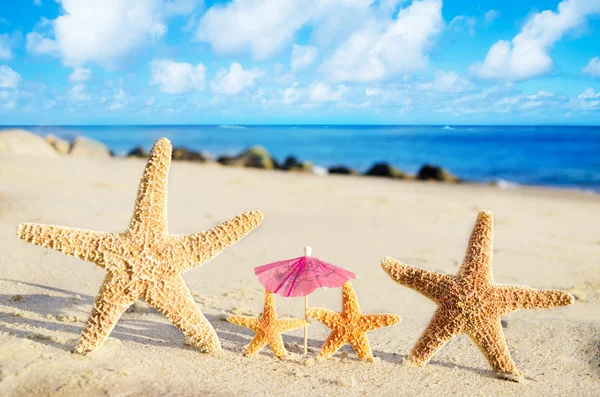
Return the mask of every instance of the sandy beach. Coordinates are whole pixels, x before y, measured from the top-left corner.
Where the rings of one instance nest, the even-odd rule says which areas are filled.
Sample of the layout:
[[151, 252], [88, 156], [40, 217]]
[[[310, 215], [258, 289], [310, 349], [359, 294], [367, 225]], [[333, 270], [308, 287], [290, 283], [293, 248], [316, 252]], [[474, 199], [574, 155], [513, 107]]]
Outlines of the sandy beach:
[[[501, 189], [493, 186], [391, 180], [356, 176], [324, 176], [176, 162], [171, 167], [169, 183], [169, 231], [176, 234], [202, 231], [250, 209], [261, 209], [266, 220], [255, 231], [211, 261], [183, 276], [197, 303], [217, 331], [224, 349], [220, 355], [206, 355], [187, 345], [183, 334], [154, 309], [139, 301], [122, 317], [103, 348], [83, 358], [72, 354], [105, 273], [92, 264], [20, 241], [15, 234], [16, 226], [23, 221], [122, 232], [129, 222], [144, 159], [96, 159], [65, 157], [42, 158], [5, 154], [0, 157], [0, 396], [53, 395], [119, 396], [156, 395], [463, 395], [467, 396], [534, 395], [600, 395], [600, 196], [573, 191], [536, 188]], [[421, 295], [392, 281], [379, 265], [385, 255], [438, 272], [456, 273], [478, 210], [489, 209], [495, 213], [494, 278], [496, 282], [568, 290], [577, 298], [573, 306], [540, 311], [520, 311], [505, 317], [504, 332], [516, 366], [536, 381], [519, 384], [497, 379], [482, 354], [466, 335], [462, 335], [443, 348], [426, 368], [412, 368], [403, 361], [435, 311], [435, 304]], [[268, 348], [252, 359], [241, 355], [254, 334], [249, 330], [223, 321], [230, 313], [256, 315], [262, 311], [264, 290], [252, 271], [257, 265], [301, 255], [303, 246], [312, 245], [314, 255], [355, 272], [360, 277], [354, 284], [363, 313], [393, 313], [402, 317], [401, 324], [369, 333], [376, 362], [360, 362], [348, 345], [327, 361], [307, 366], [301, 354], [302, 329], [283, 336], [291, 356], [280, 362]], [[340, 310], [341, 290], [316, 291], [310, 298], [310, 305]], [[330, 330], [314, 320], [309, 329], [309, 357], [315, 356]], [[279, 315], [302, 317], [303, 300], [277, 297]]]

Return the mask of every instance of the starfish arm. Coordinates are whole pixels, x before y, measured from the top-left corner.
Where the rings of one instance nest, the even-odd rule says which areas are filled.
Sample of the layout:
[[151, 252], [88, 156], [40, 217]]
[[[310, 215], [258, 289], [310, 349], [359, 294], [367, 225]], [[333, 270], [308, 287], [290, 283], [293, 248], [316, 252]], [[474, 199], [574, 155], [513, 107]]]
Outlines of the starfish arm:
[[382, 328], [398, 324], [401, 320], [399, 316], [392, 314], [363, 314], [360, 319], [358, 325], [363, 332], [368, 332], [380, 328]]
[[464, 321], [449, 313], [442, 308], [438, 308], [429, 323], [427, 327], [409, 354], [408, 360], [416, 366], [424, 366], [428, 364], [434, 354], [448, 342], [462, 331]]
[[309, 325], [308, 321], [302, 319], [290, 318], [285, 318], [277, 320], [277, 329], [279, 333], [285, 333], [285, 332], [297, 329], [302, 328]]
[[75, 353], [86, 354], [100, 347], [106, 340], [114, 327], [122, 315], [132, 303], [138, 300], [137, 295], [127, 291], [123, 284], [114, 281], [111, 275], [107, 275], [95, 300], [95, 303], [89, 318], [85, 326], [78, 344], [74, 351]]
[[359, 332], [355, 333], [349, 337], [348, 342], [350, 344], [357, 355], [361, 360], [368, 360], [373, 358], [369, 340], [365, 332]]
[[493, 215], [491, 211], [481, 211], [478, 215], [469, 240], [465, 256], [458, 273], [458, 276], [469, 281], [469, 285], [479, 285], [483, 283], [492, 281], [492, 262], [493, 240]]
[[248, 346], [244, 354], [244, 355], [249, 356], [257, 354], [262, 348], [268, 344], [268, 340], [264, 333], [261, 331], [259, 331]]
[[350, 282], [346, 282], [342, 288], [342, 312], [345, 318], [359, 318], [361, 314], [360, 308], [356, 294], [354, 288]]
[[254, 332], [258, 332], [262, 329], [261, 324], [260, 318], [253, 317], [249, 316], [239, 315], [229, 316], [227, 319], [228, 322], [253, 330]]
[[403, 263], [391, 257], [387, 257], [382, 260], [381, 265], [388, 275], [395, 281], [422, 294], [437, 303], [443, 299], [447, 289], [445, 288], [451, 279], [451, 276], [430, 271]]
[[328, 309], [322, 308], [309, 308], [307, 311], [307, 316], [313, 318], [322, 323], [328, 327], [334, 329], [342, 324], [342, 314]]
[[150, 152], [148, 161], [142, 175], [139, 186], [132, 219], [131, 219], [128, 231], [132, 233], [139, 233], [144, 235], [163, 236], [167, 234], [167, 187], [168, 171], [170, 166], [172, 147], [170, 141], [164, 138], [157, 140]]
[[264, 217], [263, 212], [255, 210], [238, 216], [207, 231], [190, 235], [172, 236], [174, 246], [178, 249], [181, 254], [182, 261], [178, 268], [181, 272], [186, 271], [203, 263], [216, 256], [226, 248], [244, 237], [261, 223]]
[[287, 355], [287, 351], [285, 348], [282, 337], [281, 333], [278, 333], [269, 338], [269, 345], [275, 357], [282, 359]]
[[194, 345], [198, 347], [205, 353], [217, 351], [221, 349], [220, 342], [214, 329], [196, 305], [189, 290], [181, 276], [178, 276], [173, 279], [157, 285], [149, 286], [144, 295], [144, 300], [157, 309], [164, 315], [188, 337], [192, 340]]
[[89, 230], [59, 226], [26, 223], [18, 225], [17, 235], [22, 239], [35, 245], [53, 249], [67, 255], [72, 256], [94, 263], [102, 268], [107, 268], [108, 264], [105, 261], [105, 254], [118, 243], [119, 235], [112, 233], [91, 231]]
[[344, 332], [333, 331], [329, 336], [322, 346], [319, 353], [319, 357], [326, 359], [330, 357], [338, 351], [343, 345], [347, 343], [348, 337]]
[[493, 369], [499, 377], [512, 380], [519, 380], [521, 376], [512, 359], [509, 352], [502, 329], [500, 319], [498, 318], [489, 323], [471, 327], [467, 331], [467, 333], [484, 355]]
[[502, 310], [501, 314], [507, 314], [513, 311], [521, 309], [544, 309], [562, 306], [567, 306], [573, 304], [574, 300], [573, 296], [567, 292], [559, 290], [552, 290], [536, 289], [527, 287], [510, 285], [495, 285], [496, 292], [502, 304]]

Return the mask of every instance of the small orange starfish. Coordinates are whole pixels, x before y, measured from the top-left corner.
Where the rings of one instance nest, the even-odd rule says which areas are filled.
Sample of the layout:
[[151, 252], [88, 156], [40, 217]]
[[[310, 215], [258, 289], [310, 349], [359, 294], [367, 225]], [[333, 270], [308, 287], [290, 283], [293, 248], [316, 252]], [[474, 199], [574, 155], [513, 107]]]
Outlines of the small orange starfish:
[[213, 328], [196, 305], [181, 274], [215, 257], [226, 248], [242, 238], [262, 222], [263, 214], [259, 211], [252, 211], [238, 216], [207, 231], [189, 235], [170, 235], [167, 230], [167, 180], [172, 148], [168, 139], [162, 138], [157, 141], [152, 149], [140, 182], [133, 215], [128, 228], [124, 233], [99, 232], [60, 226], [33, 224], [20, 224], [17, 231], [19, 237], [33, 244], [53, 249], [94, 263], [108, 272], [95, 301], [94, 306], [75, 351], [82, 354], [93, 351], [104, 343], [119, 319], [129, 306], [139, 299], [143, 299], [162, 313], [204, 352], [211, 352], [221, 349], [217, 335]]
[[354, 290], [350, 282], [343, 284], [342, 293], [342, 312], [340, 313], [324, 308], [311, 308], [307, 310], [308, 316], [321, 322], [333, 330], [323, 345], [319, 354], [320, 357], [326, 359], [330, 357], [346, 343], [350, 344], [358, 356], [362, 360], [372, 360], [372, 354], [369, 341], [366, 335], [367, 332], [377, 329], [394, 325], [400, 323], [400, 317], [393, 314], [361, 314], [359, 304]]
[[284, 346], [281, 334], [288, 331], [307, 326], [309, 323], [305, 320], [301, 319], [289, 318], [277, 319], [275, 299], [273, 294], [269, 291], [265, 291], [265, 298], [263, 315], [259, 318], [255, 317], [238, 315], [228, 317], [227, 321], [253, 330], [256, 334], [247, 349], [245, 355], [253, 355], [258, 353], [264, 346], [268, 344], [277, 358], [284, 358], [287, 352]]
[[493, 217], [491, 211], [481, 211], [478, 216], [470, 238], [465, 257], [457, 275], [445, 275], [404, 264], [390, 257], [385, 258], [381, 264], [384, 270], [396, 281], [426, 296], [438, 304], [438, 308], [426, 329], [410, 353], [407, 360], [418, 366], [425, 366], [434, 354], [449, 341], [460, 333], [468, 334], [485, 356], [493, 369], [500, 378], [516, 381], [524, 379], [510, 357], [500, 321], [501, 316], [520, 309], [541, 309], [573, 304], [573, 297], [569, 293], [558, 290], [542, 290], [519, 286], [497, 284], [493, 282], [492, 272]]

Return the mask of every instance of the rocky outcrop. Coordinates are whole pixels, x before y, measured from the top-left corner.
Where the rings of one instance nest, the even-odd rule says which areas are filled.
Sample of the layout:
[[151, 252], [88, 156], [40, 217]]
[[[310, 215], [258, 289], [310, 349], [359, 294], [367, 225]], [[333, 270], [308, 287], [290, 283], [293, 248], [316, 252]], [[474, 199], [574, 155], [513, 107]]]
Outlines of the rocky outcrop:
[[129, 151], [126, 157], [129, 158], [148, 158], [149, 154], [142, 146], [139, 146]]
[[354, 175], [358, 174], [357, 173], [357, 172], [350, 168], [343, 166], [335, 166], [329, 168], [328, 171], [329, 174]]
[[20, 129], [11, 129], [0, 131], [0, 153], [11, 153], [38, 156], [54, 157], [60, 155], [49, 142], [44, 138], [28, 131]]
[[268, 169], [276, 169], [280, 168], [278, 164], [265, 148], [258, 146], [253, 146], [235, 157], [227, 156], [220, 156], [217, 161], [223, 165], [244, 167]]
[[69, 153], [71, 146], [69, 142], [58, 137], [54, 135], [47, 135], [46, 137], [46, 141], [61, 155], [65, 155], [69, 154]]
[[73, 142], [71, 146], [70, 152], [69, 152], [71, 156], [80, 157], [97, 157], [102, 158], [111, 157], [111, 153], [108, 147], [102, 143], [85, 137], [79, 136]]
[[287, 171], [310, 172], [313, 167], [313, 163], [307, 161], [303, 162], [298, 161], [295, 156], [289, 156], [285, 161], [283, 165], [282, 164], [282, 169]]
[[377, 163], [370, 168], [364, 175], [370, 176], [385, 177], [399, 179], [403, 179], [407, 177], [406, 174], [396, 168], [388, 163], [381, 163]]
[[200, 162], [205, 162], [208, 160], [205, 156], [198, 152], [181, 147], [173, 149], [172, 155], [172, 159], [175, 160], [193, 161]]
[[421, 180], [431, 180], [447, 182], [459, 182], [459, 178], [452, 174], [442, 167], [426, 164], [420, 170], [417, 175], [416, 179]]

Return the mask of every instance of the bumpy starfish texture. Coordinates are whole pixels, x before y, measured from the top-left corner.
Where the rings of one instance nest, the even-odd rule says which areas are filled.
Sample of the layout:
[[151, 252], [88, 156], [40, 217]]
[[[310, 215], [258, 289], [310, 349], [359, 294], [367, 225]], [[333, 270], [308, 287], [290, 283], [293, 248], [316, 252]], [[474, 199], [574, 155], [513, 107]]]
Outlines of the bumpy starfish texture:
[[389, 257], [383, 259], [381, 265], [392, 279], [422, 294], [437, 303], [438, 308], [426, 329], [410, 353], [407, 360], [417, 366], [425, 366], [435, 353], [454, 337], [461, 333], [466, 333], [480, 349], [497, 375], [501, 378], [516, 381], [523, 381], [523, 376], [517, 369], [510, 355], [502, 329], [500, 318], [504, 315], [520, 309], [542, 309], [573, 304], [573, 295], [559, 290], [543, 290], [520, 286], [497, 284], [493, 282], [492, 273], [493, 217], [491, 211], [481, 211], [478, 216], [468, 244], [466, 254], [458, 273], [454, 275], [441, 274], [404, 264], [397, 260]]
[[261, 317], [255, 317], [238, 315], [228, 317], [227, 321], [250, 329], [254, 331], [256, 335], [246, 350], [246, 355], [253, 355], [258, 353], [262, 348], [268, 344], [277, 358], [284, 358], [287, 352], [284, 346], [281, 334], [285, 332], [307, 326], [308, 322], [302, 319], [289, 318], [277, 319], [276, 307], [274, 296], [271, 292], [267, 291], [265, 293], [264, 311]]
[[366, 335], [367, 332], [377, 329], [394, 325], [400, 323], [400, 317], [392, 314], [362, 314], [359, 305], [354, 289], [351, 284], [348, 282], [343, 285], [342, 292], [342, 312], [340, 313], [324, 308], [309, 308], [307, 312], [308, 316], [317, 320], [332, 329], [332, 331], [328, 338], [324, 343], [319, 354], [321, 358], [326, 359], [330, 357], [341, 348], [344, 344], [350, 344], [360, 359], [369, 361], [373, 359], [369, 341]]
[[84, 354], [94, 350], [102, 345], [125, 310], [137, 300], [143, 299], [162, 313], [204, 352], [220, 351], [220, 343], [213, 328], [196, 305], [181, 274], [207, 261], [246, 235], [263, 221], [263, 214], [259, 211], [252, 211], [238, 216], [207, 231], [188, 235], [170, 235], [167, 231], [167, 180], [172, 148], [168, 139], [162, 138], [157, 141], [152, 149], [140, 182], [133, 217], [125, 233], [98, 232], [61, 226], [34, 224], [21, 224], [16, 231], [19, 237], [33, 244], [53, 249], [94, 263], [108, 272], [96, 298], [93, 309], [74, 352]]

